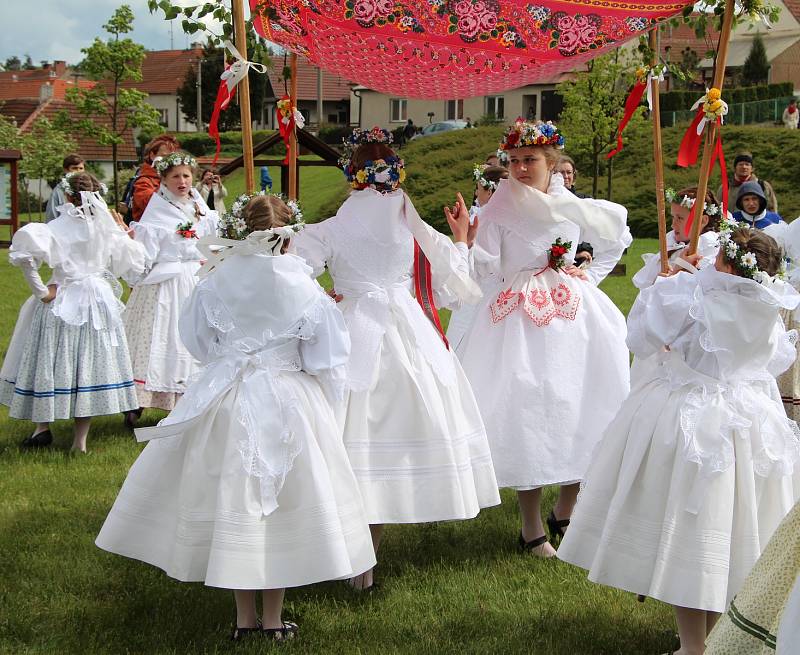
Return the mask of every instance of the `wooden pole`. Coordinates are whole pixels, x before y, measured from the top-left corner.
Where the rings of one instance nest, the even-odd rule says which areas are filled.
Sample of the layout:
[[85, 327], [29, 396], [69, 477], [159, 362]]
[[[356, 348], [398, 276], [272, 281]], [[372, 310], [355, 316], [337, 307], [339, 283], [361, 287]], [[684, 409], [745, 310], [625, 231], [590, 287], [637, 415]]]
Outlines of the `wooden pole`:
[[[250, 100], [249, 77], [245, 75], [238, 86], [241, 121], [245, 180], [245, 193], [252, 194], [256, 191], [253, 161], [254, 157], [253, 152], [252, 127]], [[247, 60], [247, 43], [243, 0], [232, 0], [232, 7], [236, 48], [244, 59]]]
[[[650, 93], [652, 100], [651, 121], [652, 119], [655, 181], [660, 260], [662, 274], [668, 272], [669, 266], [666, 237], [667, 237], [663, 158], [662, 138], [660, 116], [659, 79], [653, 74], [650, 81]], [[658, 26], [651, 28], [649, 36], [649, 45], [653, 54], [651, 65], [656, 66], [659, 60], [658, 41]]]
[[[696, 253], [701, 227], [702, 211], [706, 194], [708, 188], [709, 168], [715, 143], [718, 135], [719, 125], [715, 122], [706, 124], [705, 140], [696, 197], [695, 212], [688, 254]], [[713, 87], [722, 90], [735, 7], [735, 0], [726, 0], [726, 1], [714, 74]], [[723, 184], [727, 183], [723, 179]]]
[[[289, 138], [288, 187], [288, 191], [287, 195], [290, 200], [298, 200], [298, 182], [297, 169], [298, 147], [295, 127]], [[290, 57], [290, 106], [293, 111], [297, 105], [297, 55], [293, 52]]]

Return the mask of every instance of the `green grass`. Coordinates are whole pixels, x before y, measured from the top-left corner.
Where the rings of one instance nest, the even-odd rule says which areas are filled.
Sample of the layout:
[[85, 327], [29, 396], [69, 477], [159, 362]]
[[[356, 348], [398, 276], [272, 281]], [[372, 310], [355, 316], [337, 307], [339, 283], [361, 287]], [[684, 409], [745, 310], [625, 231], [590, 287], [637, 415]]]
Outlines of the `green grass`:
[[[522, 556], [514, 549], [519, 522], [513, 493], [503, 492], [503, 506], [483, 511], [476, 520], [416, 526], [388, 526], [376, 573], [383, 589], [370, 596], [357, 595], [340, 583], [327, 583], [288, 591], [285, 614], [301, 624], [301, 639], [280, 651], [287, 653], [518, 653], [527, 655], [659, 653], [671, 649], [674, 627], [669, 607], [651, 600], [642, 605], [631, 595], [588, 583], [583, 572], [563, 563]], [[89, 457], [73, 459], [65, 453], [72, 439], [70, 422], [58, 422], [54, 428], [56, 447], [45, 453], [19, 453], [17, 443], [30, 432], [30, 424], [8, 419], [5, 407], [0, 415], [0, 653], [28, 654], [39, 653], [253, 653], [268, 650], [263, 643], [234, 648], [225, 638], [234, 615], [232, 594], [200, 585], [178, 583], [152, 567], [103, 552], [92, 543], [129, 469], [142, 447], [124, 429], [119, 415], [93, 421]], [[28, 295], [21, 274], [9, 266], [3, 251], [0, 262], [0, 349], [5, 353], [19, 307]], [[628, 278], [610, 278], [602, 286], [625, 312], [635, 296]], [[640, 266], [639, 253], [657, 248], [652, 240], [636, 240], [626, 256], [629, 276]], [[546, 490], [545, 513], [553, 506], [555, 489]], [[162, 414], [148, 411], [144, 423], [154, 424]]]

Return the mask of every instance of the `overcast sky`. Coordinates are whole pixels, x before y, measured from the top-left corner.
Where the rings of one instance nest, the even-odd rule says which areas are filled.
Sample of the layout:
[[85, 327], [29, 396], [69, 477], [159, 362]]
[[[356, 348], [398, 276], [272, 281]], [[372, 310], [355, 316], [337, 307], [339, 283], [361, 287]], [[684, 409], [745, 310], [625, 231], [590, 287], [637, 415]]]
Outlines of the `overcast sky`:
[[[73, 65], [82, 59], [81, 48], [89, 46], [95, 37], [107, 37], [102, 26], [121, 4], [128, 4], [135, 14], [134, 29], [128, 36], [149, 49], [170, 49], [170, 23], [163, 18], [163, 13], [149, 14], [146, 0], [0, 0], [0, 18], [2, 22], [2, 36], [0, 40], [0, 64], [13, 54], [22, 57], [28, 53], [37, 65], [42, 60], [65, 60]], [[189, 40], [181, 29], [180, 20], [175, 20], [173, 26], [173, 42], [176, 49], [186, 47], [190, 40], [203, 40], [196, 34]], [[179, 0], [180, 4], [187, 5], [198, 4], [199, 0]]]

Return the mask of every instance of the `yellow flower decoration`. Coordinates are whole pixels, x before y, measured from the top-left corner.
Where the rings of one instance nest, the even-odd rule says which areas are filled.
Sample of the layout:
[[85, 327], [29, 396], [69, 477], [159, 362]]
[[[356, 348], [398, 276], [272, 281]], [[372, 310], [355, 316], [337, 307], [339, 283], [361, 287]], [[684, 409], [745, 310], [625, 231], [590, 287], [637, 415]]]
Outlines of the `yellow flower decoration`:
[[721, 97], [721, 93], [720, 89], [716, 88], [711, 88], [707, 93], [707, 98], [709, 102], [718, 101]]
[[358, 182], [362, 184], [366, 182], [367, 178], [367, 176], [366, 172], [362, 169], [357, 172], [355, 176], [357, 181]]
[[405, 169], [400, 169], [399, 174], [399, 179], [400, 183], [404, 182], [406, 178], [406, 173]]

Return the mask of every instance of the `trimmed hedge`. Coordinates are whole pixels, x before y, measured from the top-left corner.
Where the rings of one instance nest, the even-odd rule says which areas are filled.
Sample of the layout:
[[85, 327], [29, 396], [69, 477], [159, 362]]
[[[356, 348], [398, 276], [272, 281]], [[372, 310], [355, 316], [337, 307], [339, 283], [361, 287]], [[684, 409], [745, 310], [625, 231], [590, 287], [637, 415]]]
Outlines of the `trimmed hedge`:
[[[794, 85], [790, 82], [784, 83], [723, 89], [723, 97], [729, 105], [784, 97], [794, 95]], [[697, 90], [675, 90], [660, 94], [660, 106], [662, 111], [673, 111], [688, 110], [698, 99], [703, 94]]]
[[[216, 145], [214, 140], [206, 132], [184, 132], [180, 133], [172, 133], [179, 141], [183, 149], [196, 156], [204, 156], [213, 155]], [[241, 150], [242, 142], [241, 131], [220, 132], [220, 140], [223, 151], [229, 145], [235, 148], [227, 148]], [[253, 145], [257, 144], [267, 139], [274, 134], [275, 130], [259, 130], [253, 132]], [[284, 150], [282, 143], [278, 143], [275, 147], [271, 148], [267, 154], [272, 155], [283, 154]]]

